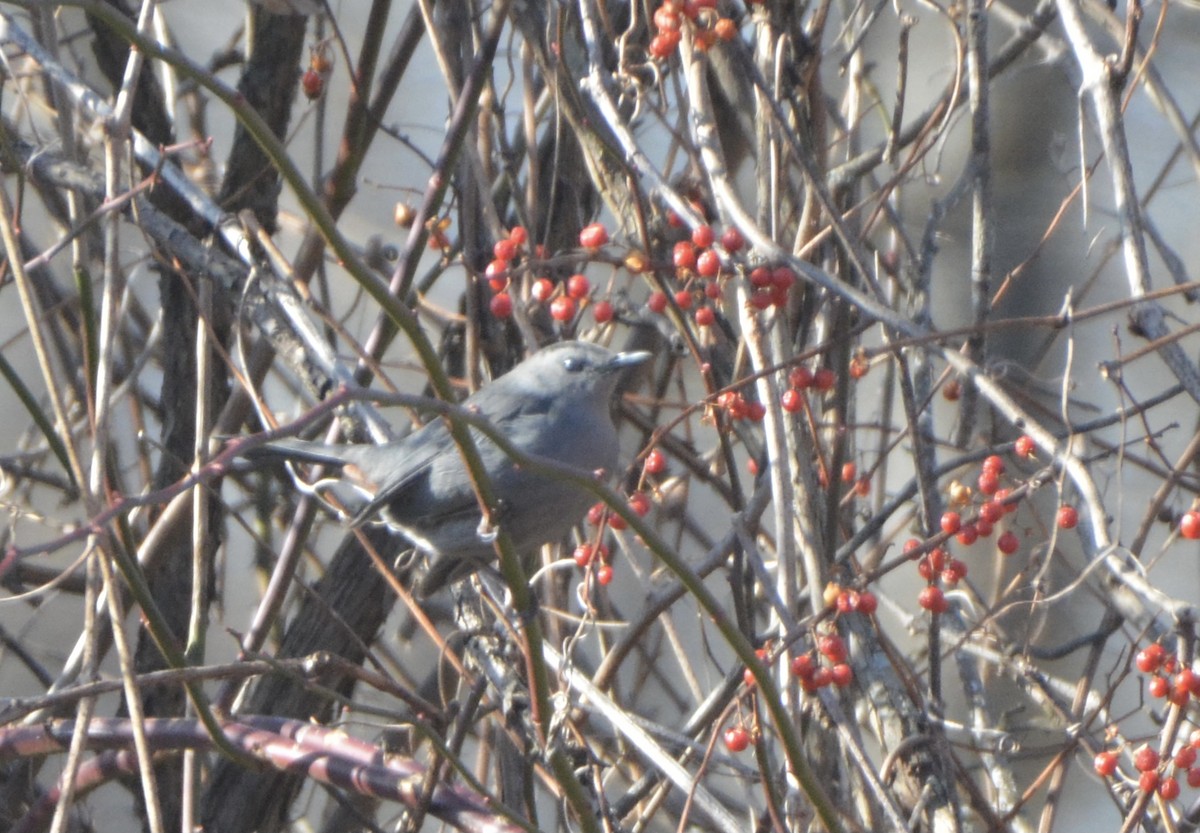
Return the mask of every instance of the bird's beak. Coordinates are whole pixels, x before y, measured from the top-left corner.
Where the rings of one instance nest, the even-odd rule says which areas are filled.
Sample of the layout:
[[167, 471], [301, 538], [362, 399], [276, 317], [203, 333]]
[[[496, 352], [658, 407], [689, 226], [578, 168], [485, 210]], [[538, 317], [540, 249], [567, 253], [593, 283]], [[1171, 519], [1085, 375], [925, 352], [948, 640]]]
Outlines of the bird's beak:
[[644, 351], [619, 352], [603, 366], [605, 371], [616, 371], [642, 364], [642, 363], [651, 358], [651, 353]]

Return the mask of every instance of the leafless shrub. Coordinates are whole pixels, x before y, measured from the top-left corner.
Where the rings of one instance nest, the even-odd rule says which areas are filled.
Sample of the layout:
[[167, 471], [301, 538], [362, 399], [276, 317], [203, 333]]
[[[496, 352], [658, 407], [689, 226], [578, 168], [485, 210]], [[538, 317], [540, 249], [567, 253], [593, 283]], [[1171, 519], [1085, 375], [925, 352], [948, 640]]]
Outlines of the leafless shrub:
[[[4, 3], [3, 192], [0, 196], [6, 433], [0, 672], [0, 829], [104, 829], [138, 813], [146, 830], [416, 829], [443, 821], [462, 829], [971, 830], [1194, 826], [1194, 652], [1195, 408], [1200, 392], [1190, 321], [1200, 149], [1195, 139], [1194, 8], [1049, 1], [1030, 4], [552, 3], [255, 3], [248, 16], [151, 2]], [[655, 350], [653, 370], [632, 382], [621, 405], [625, 459], [574, 538], [524, 560], [503, 551], [503, 570], [418, 601], [407, 589], [425, 565], [382, 527], [350, 529], [291, 480], [241, 461], [248, 435], [279, 428], [363, 443], [452, 411], [418, 407], [479, 385], [542, 344], [569, 336]]]

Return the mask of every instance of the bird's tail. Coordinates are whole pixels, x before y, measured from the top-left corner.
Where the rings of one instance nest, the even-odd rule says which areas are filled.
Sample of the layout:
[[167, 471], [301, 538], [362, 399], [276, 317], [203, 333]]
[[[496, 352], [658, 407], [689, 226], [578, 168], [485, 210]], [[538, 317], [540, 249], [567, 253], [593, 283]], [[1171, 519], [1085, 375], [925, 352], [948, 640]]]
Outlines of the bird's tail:
[[321, 443], [289, 438], [283, 438], [247, 450], [241, 455], [250, 460], [263, 460], [280, 459], [339, 467], [343, 466], [348, 462], [339, 453], [339, 448]]

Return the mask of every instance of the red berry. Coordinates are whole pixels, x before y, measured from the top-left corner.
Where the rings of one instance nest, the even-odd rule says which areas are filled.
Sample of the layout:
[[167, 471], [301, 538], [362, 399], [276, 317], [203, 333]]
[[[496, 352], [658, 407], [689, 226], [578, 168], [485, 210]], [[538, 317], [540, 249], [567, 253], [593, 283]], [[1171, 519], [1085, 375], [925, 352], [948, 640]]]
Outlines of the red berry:
[[1139, 788], [1145, 793], [1152, 793], [1157, 789], [1159, 782], [1159, 774], [1154, 770], [1142, 772], [1139, 778]]
[[646, 516], [650, 510], [651, 504], [649, 497], [643, 492], [636, 492], [629, 496], [628, 502], [629, 508], [640, 517]]
[[740, 250], [744, 245], [744, 240], [739, 230], [735, 227], [729, 227], [723, 233], [721, 237], [721, 245], [729, 254], [733, 254]]
[[746, 404], [746, 418], [752, 422], [761, 422], [765, 417], [766, 408], [761, 402], [754, 401]]
[[543, 303], [550, 299], [554, 292], [555, 284], [549, 279], [544, 277], [536, 279], [531, 288], [531, 296], [538, 302]]
[[696, 253], [693, 244], [688, 241], [679, 241], [674, 245], [672, 256], [672, 261], [677, 270], [689, 270], [694, 268], [696, 264]]
[[1180, 704], [1186, 703], [1193, 689], [1197, 684], [1196, 675], [1190, 669], [1184, 668], [1177, 674], [1172, 682], [1172, 702], [1176, 702]]
[[759, 289], [767, 288], [772, 286], [772, 281], [771, 272], [766, 266], [760, 266], [753, 269], [748, 276], [752, 286]]
[[1200, 768], [1188, 768], [1186, 775], [1186, 779], [1189, 787], [1195, 788], [1200, 787]]
[[560, 295], [551, 302], [550, 309], [551, 317], [555, 320], [561, 322], [568, 322], [574, 317], [576, 305], [574, 299], [566, 295]]
[[499, 289], [503, 289], [508, 280], [508, 265], [507, 261], [501, 260], [493, 260], [487, 265], [484, 275], [493, 289], [497, 291], [497, 284], [499, 284]]
[[918, 602], [921, 607], [933, 613], [942, 613], [948, 610], [948, 604], [941, 589], [935, 585], [928, 585], [920, 591], [918, 598]]
[[965, 546], [969, 546], [975, 543], [979, 536], [979, 533], [975, 525], [967, 525], [960, 530], [956, 537], [959, 542]]
[[958, 401], [961, 396], [962, 390], [960, 381], [956, 379], [951, 379], [943, 386], [942, 390], [943, 398], [947, 401], [953, 402]]
[[932, 563], [927, 556], [919, 561], [917, 567], [918, 575], [927, 582], [932, 581], [937, 572], [934, 568]]
[[652, 448], [646, 456], [644, 463], [644, 471], [649, 474], [659, 474], [666, 470], [666, 457], [662, 450], [658, 448]]
[[794, 388], [798, 390], [804, 390], [813, 385], [813, 373], [808, 367], [801, 365], [790, 369], [788, 376], [789, 384]]
[[1165, 655], [1165, 650], [1159, 643], [1151, 643], [1137, 653], [1135, 659], [1135, 663], [1142, 673], [1151, 673], [1158, 670], [1162, 665]]
[[652, 38], [648, 47], [648, 52], [653, 58], [662, 59], [668, 58], [678, 45], [681, 40], [681, 33], [676, 30], [665, 30], [660, 32]]
[[909, 538], [904, 544], [902, 548], [902, 552], [914, 559], [921, 556], [911, 555], [909, 554], [916, 552], [921, 546], [921, 540], [914, 538]]
[[684, 289], [681, 289], [676, 292], [674, 296], [677, 306], [682, 310], [686, 310], [690, 308], [692, 304], [692, 297], [689, 291]]
[[837, 596], [835, 606], [839, 613], [847, 614], [855, 612], [858, 610], [860, 602], [860, 595], [856, 590], [843, 589]]
[[799, 411], [803, 405], [802, 395], [795, 389], [790, 388], [781, 395], [781, 406], [784, 411], [792, 413]]
[[874, 593], [868, 591], [864, 591], [859, 594], [858, 612], [867, 615], [871, 615], [875, 613], [878, 607], [878, 600]]
[[603, 564], [596, 570], [596, 578], [598, 583], [602, 586], [606, 586], [610, 584], [614, 575], [613, 568], [607, 564]]
[[585, 226], [581, 231], [579, 235], [579, 242], [582, 247], [590, 249], [596, 249], [605, 245], [609, 241], [608, 233], [604, 225], [597, 222]]
[[598, 301], [592, 307], [592, 311], [594, 318], [597, 323], [606, 323], [614, 318], [614, 309], [611, 303], [607, 301]]
[[650, 295], [647, 301], [647, 307], [653, 312], [659, 314], [663, 313], [667, 309], [668, 302], [666, 294], [659, 290], [655, 290]]
[[691, 239], [695, 246], [700, 249], [706, 249], [712, 246], [715, 238], [713, 230], [708, 224], [698, 226], [692, 230]]
[[704, 293], [706, 297], [713, 300], [717, 300], [721, 297], [722, 291], [719, 283], [711, 281], [704, 283]]
[[749, 303], [752, 308], [761, 311], [765, 310], [772, 306], [774, 302], [770, 291], [757, 291], [752, 294], [749, 299]]
[[695, 317], [696, 324], [701, 327], [710, 327], [715, 321], [715, 311], [710, 307], [705, 306], [696, 310]]
[[1116, 771], [1119, 758], [1116, 752], [1109, 750], [1098, 753], [1095, 757], [1093, 763], [1095, 772], [1102, 777], [1107, 777], [1112, 775]]
[[305, 71], [302, 77], [302, 86], [304, 94], [310, 101], [315, 100], [322, 95], [324, 86], [324, 79], [319, 71], [310, 68]]
[[947, 511], [942, 516], [940, 522], [941, 529], [948, 534], [956, 534], [962, 527], [961, 516], [958, 512], [952, 511]]
[[721, 265], [719, 257], [715, 251], [708, 249], [700, 254], [697, 259], [696, 266], [697, 273], [701, 276], [707, 278], [711, 278], [715, 277], [719, 274]]
[[832, 683], [832, 673], [831, 669], [825, 666], [821, 666], [814, 671], [813, 676], [809, 679], [809, 684], [815, 689], [826, 687]]
[[1189, 745], [1185, 745], [1178, 750], [1173, 758], [1173, 762], [1176, 767], [1180, 769], [1188, 769], [1193, 766], [1197, 759], [1197, 750]]
[[848, 369], [851, 378], [858, 380], [866, 376], [870, 368], [870, 362], [864, 357], [860, 356], [856, 356], [851, 359]]
[[830, 662], [835, 663], [844, 662], [847, 656], [845, 644], [841, 637], [836, 634], [829, 633], [822, 635], [818, 641], [818, 649]]
[[816, 370], [813, 377], [813, 387], [822, 392], [831, 390], [834, 386], [836, 382], [836, 375], [832, 369], [825, 367], [821, 367]]
[[1015, 444], [1014, 451], [1018, 457], [1029, 458], [1035, 454], [1036, 450], [1036, 445], [1033, 439], [1027, 435], [1023, 435], [1016, 440]]
[[489, 308], [493, 316], [500, 319], [508, 318], [512, 314], [513, 308], [512, 300], [510, 295], [506, 293], [501, 293], [494, 296], [489, 303]]
[[983, 461], [982, 468], [985, 471], [992, 471], [999, 475], [1004, 473], [1005, 469], [1005, 465], [1003, 459], [997, 455], [990, 455]]
[[1164, 800], [1169, 801], [1173, 800], [1179, 796], [1180, 792], [1180, 787], [1176, 778], [1172, 776], [1168, 776], [1162, 779], [1158, 787], [1159, 796]]
[[930, 552], [927, 557], [930, 562], [932, 569], [936, 572], [940, 572], [946, 569], [950, 561], [947, 551], [941, 547], [937, 547]]
[[1057, 515], [1057, 523], [1060, 528], [1065, 529], [1072, 529], [1076, 527], [1078, 522], [1078, 515], [1077, 510], [1072, 506], [1068, 505], [1064, 505], [1059, 508]]
[[1157, 699], [1161, 699], [1169, 693], [1170, 689], [1168, 681], [1162, 676], [1154, 675], [1150, 680], [1148, 684], [1148, 693], [1153, 697]]
[[951, 559], [942, 574], [943, 581], [948, 584], [955, 584], [966, 577], [968, 570], [967, 565], [959, 559]]
[[810, 679], [817, 668], [813, 658], [810, 654], [802, 654], [795, 657], [791, 662], [790, 667], [792, 674], [801, 679]]
[[1003, 533], [997, 540], [997, 548], [1003, 555], [1011, 555], [1019, 549], [1020, 543], [1018, 536], [1010, 530]]
[[583, 274], [574, 274], [567, 280], [567, 294], [572, 298], [578, 300], [587, 297], [591, 289], [589, 280]]
[[981, 538], [986, 538], [990, 536], [994, 530], [994, 525], [990, 522], [982, 518], [978, 518], [975, 523], [974, 526], [977, 536]]
[[576, 547], [573, 552], [573, 559], [578, 567], [582, 569], [587, 567], [591, 562], [594, 555], [593, 545], [584, 543]]
[[979, 476], [977, 483], [979, 490], [982, 494], [990, 496], [994, 495], [999, 488], [1000, 482], [1000, 476], [996, 471], [989, 469], [984, 469]]
[[772, 285], [773, 287], [786, 293], [796, 283], [796, 276], [793, 270], [787, 266], [779, 266], [774, 269], [771, 274]]
[[733, 40], [737, 35], [737, 25], [729, 18], [722, 17], [717, 20], [713, 27], [713, 32], [719, 40], [727, 42]]
[[665, 5], [661, 5], [654, 12], [653, 19], [654, 23], [658, 30], [675, 31], [679, 30], [682, 24], [682, 20], [679, 14], [671, 8]]
[[510, 261], [515, 257], [517, 253], [518, 245], [510, 238], [506, 238], [497, 241], [494, 245], [493, 252], [495, 258], [499, 260]]
[[857, 468], [855, 462], [847, 462], [843, 464], [841, 475], [842, 483], [848, 483], [853, 482], [857, 477]]
[[1012, 490], [1007, 488], [1003, 488], [998, 490], [992, 497], [994, 502], [1001, 505], [1006, 515], [1017, 511], [1018, 505], [1017, 501], [1010, 501]]
[[1160, 761], [1160, 757], [1157, 751], [1148, 745], [1144, 744], [1135, 751], [1133, 758], [1134, 765], [1137, 770], [1143, 772], [1154, 770], [1158, 768]]
[[851, 666], [846, 663], [840, 663], [833, 666], [830, 670], [833, 685], [840, 687], [846, 687], [853, 681], [853, 671]]
[[725, 730], [723, 737], [724, 742], [726, 746], [730, 751], [735, 753], [744, 751], [749, 745], [750, 741], [749, 733], [742, 726], [734, 726]]
[[522, 226], [517, 225], [513, 227], [509, 232], [509, 238], [518, 248], [527, 242], [528, 236], [527, 230]]
[[982, 504], [979, 509], [979, 516], [981, 520], [984, 520], [991, 524], [998, 522], [1004, 516], [1004, 510], [1001, 504], [993, 500]]
[[1180, 524], [1180, 533], [1185, 539], [1194, 540], [1200, 539], [1200, 513], [1194, 510], [1190, 510], [1181, 517]]

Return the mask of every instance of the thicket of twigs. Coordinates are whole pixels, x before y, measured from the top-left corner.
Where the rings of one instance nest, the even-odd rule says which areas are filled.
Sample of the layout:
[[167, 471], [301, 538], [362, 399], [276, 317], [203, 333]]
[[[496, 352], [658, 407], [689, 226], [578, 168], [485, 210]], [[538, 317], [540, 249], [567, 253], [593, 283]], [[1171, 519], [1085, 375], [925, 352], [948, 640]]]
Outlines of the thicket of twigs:
[[[1198, 372], [1189, 324], [1199, 171], [1193, 75], [1171, 71], [1200, 25], [1195, 8], [1053, 0], [1033, 4], [644, 2], [262, 3], [193, 32], [195, 5], [111, 2], [3, 4], [0, 226], [5, 435], [0, 624], [0, 829], [285, 830], [289, 829], [890, 830], [1190, 828], [1199, 776], [1193, 676]], [[539, 345], [570, 336], [655, 351], [620, 403], [624, 460], [571, 540], [420, 601], [408, 591], [425, 566], [382, 527], [348, 528], [278, 471], [246, 466], [238, 437], [280, 427], [364, 443], [437, 415], [394, 407], [417, 396], [450, 398], [503, 372]]]

